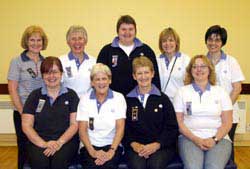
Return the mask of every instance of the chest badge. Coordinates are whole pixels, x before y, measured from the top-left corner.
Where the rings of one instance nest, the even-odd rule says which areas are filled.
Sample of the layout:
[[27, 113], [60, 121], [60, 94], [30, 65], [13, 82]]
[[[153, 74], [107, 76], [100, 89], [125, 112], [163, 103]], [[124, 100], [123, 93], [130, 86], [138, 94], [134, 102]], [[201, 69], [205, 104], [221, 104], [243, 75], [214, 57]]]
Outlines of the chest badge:
[[36, 112], [40, 113], [42, 110], [45, 104], [46, 100], [42, 99], [39, 99], [39, 102], [37, 106]]
[[118, 63], [118, 55], [112, 55], [112, 67], [116, 67]]
[[136, 107], [132, 107], [131, 114], [131, 120], [134, 121], [138, 121], [138, 111], [139, 113], [138, 108], [136, 105]]
[[72, 77], [73, 75], [72, 76], [72, 71], [71, 67], [66, 67], [65, 70], [66, 68], [66, 73], [68, 77]]

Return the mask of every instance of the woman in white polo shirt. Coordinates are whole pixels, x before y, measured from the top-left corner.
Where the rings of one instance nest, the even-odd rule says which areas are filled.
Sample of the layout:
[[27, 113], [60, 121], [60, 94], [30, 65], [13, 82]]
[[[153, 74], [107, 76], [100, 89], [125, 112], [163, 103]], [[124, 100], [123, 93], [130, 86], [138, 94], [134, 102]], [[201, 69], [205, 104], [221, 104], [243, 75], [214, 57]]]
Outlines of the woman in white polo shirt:
[[111, 81], [111, 72], [109, 68], [105, 64], [99, 63], [93, 66], [90, 77], [91, 77], [91, 84], [93, 89], [84, 95], [80, 97], [80, 102], [78, 106], [77, 117], [78, 122], [79, 120], [79, 133], [81, 141], [84, 146], [80, 151], [80, 160], [84, 169], [96, 169], [100, 168], [105, 169], [116, 169], [122, 152], [122, 148], [119, 145], [122, 139], [124, 133], [124, 129], [126, 113], [126, 102], [124, 96], [120, 93], [113, 91], [109, 88]]
[[235, 57], [233, 57], [225, 53], [222, 49], [223, 46], [226, 45], [227, 39], [227, 33], [226, 29], [218, 25], [214, 25], [214, 26], [209, 27], [205, 35], [205, 42], [208, 49], [208, 53], [207, 56], [211, 61], [213, 64], [215, 68], [217, 80], [217, 85], [219, 85], [223, 87], [227, 92], [229, 94], [233, 104], [233, 125], [229, 133], [229, 136], [232, 141], [234, 141], [234, 137], [237, 125], [239, 121], [238, 105], [236, 101], [241, 92], [242, 88], [242, 84], [241, 84], [245, 79], [245, 78], [242, 71], [240, 66]]
[[173, 99], [178, 89], [182, 86], [184, 86], [183, 82], [186, 70], [186, 66], [187, 66], [190, 60], [189, 56], [185, 54], [180, 52], [180, 40], [179, 36], [175, 30], [173, 28], [169, 27], [170, 28], [166, 28], [160, 33], [159, 40], [159, 48], [161, 52], [161, 53], [157, 59], [158, 68], [160, 77], [161, 87], [161, 91], [164, 92], [170, 99], [173, 103]]
[[185, 80], [185, 85], [179, 89], [174, 99], [174, 105], [178, 123], [181, 134], [178, 139], [178, 143], [179, 153], [186, 169], [224, 169], [224, 168], [230, 157], [232, 146], [231, 141], [228, 136], [228, 132], [230, 131], [232, 124], [232, 103], [229, 96], [223, 88], [215, 85], [215, 74], [213, 66], [206, 56], [202, 55], [198, 55], [192, 58], [187, 68], [187, 74]]

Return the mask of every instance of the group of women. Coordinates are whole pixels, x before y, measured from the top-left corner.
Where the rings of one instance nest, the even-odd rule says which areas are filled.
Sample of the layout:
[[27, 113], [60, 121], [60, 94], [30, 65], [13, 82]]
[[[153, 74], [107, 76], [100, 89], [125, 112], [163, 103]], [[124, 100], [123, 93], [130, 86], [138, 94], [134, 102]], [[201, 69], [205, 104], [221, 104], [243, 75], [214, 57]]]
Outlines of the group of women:
[[42, 28], [38, 26], [31, 26], [26, 29], [22, 38], [21, 44], [25, 51], [11, 61], [8, 76], [8, 85], [11, 98], [15, 107], [14, 118], [18, 147], [18, 168], [22, 169], [27, 159], [32, 169], [66, 169], [78, 153], [79, 141], [80, 137], [80, 161], [84, 169], [116, 169], [124, 150], [129, 169], [164, 169], [171, 161], [175, 154], [177, 140], [179, 154], [186, 169], [223, 169], [231, 155], [233, 138], [238, 120], [236, 115], [232, 126], [232, 119], [233, 105], [237, 106], [235, 102], [241, 91], [241, 83], [244, 77], [239, 65], [235, 58], [224, 53], [221, 48], [227, 43], [227, 33], [225, 29], [217, 25], [210, 27], [205, 34], [205, 40], [208, 50], [207, 55], [197, 55], [191, 59], [185, 54], [180, 52], [180, 39], [174, 28], [166, 28], [159, 35], [159, 47], [161, 54], [157, 58], [151, 48], [136, 38], [136, 22], [130, 15], [124, 15], [119, 18], [116, 29], [118, 36], [109, 44], [103, 47], [96, 59], [85, 52], [85, 47], [88, 40], [86, 30], [81, 26], [71, 26], [68, 31], [66, 37], [70, 52], [60, 57], [42, 57], [40, 51], [47, 48], [48, 40]]

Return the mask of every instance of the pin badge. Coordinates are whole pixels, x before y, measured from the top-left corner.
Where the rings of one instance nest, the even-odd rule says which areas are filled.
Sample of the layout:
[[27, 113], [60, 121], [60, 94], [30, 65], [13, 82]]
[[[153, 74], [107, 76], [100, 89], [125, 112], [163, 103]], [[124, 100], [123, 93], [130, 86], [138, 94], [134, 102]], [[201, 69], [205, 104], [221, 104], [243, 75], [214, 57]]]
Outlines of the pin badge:
[[138, 121], [138, 107], [136, 106], [137, 107], [132, 107], [132, 114], [131, 115], [132, 119], [130, 120], [134, 121]]
[[41, 112], [44, 106], [46, 101], [42, 99], [39, 99], [39, 102], [37, 106], [36, 112]]

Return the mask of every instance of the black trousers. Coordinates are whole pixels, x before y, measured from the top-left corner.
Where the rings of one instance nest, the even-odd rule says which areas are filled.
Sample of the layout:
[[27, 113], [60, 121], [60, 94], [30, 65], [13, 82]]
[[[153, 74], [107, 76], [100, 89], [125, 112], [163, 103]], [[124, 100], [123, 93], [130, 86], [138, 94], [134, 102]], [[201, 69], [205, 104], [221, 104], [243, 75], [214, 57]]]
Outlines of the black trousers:
[[28, 153], [31, 165], [31, 169], [68, 169], [68, 165], [69, 166], [71, 161], [74, 156], [74, 155], [78, 150], [78, 145], [76, 141], [75, 140], [71, 140], [62, 146], [60, 150], [56, 152], [53, 156], [48, 157], [43, 154], [43, 153], [45, 149], [43, 148], [41, 148], [31, 143], [29, 143], [28, 148]]
[[237, 126], [238, 123], [233, 123], [232, 127], [228, 134], [230, 138], [232, 141], [232, 150], [231, 159], [234, 160], [234, 139], [235, 133]]
[[126, 153], [126, 158], [128, 162], [128, 168], [131, 169], [165, 169], [166, 167], [173, 158], [175, 154], [175, 149], [161, 149], [150, 155], [149, 158], [140, 157], [136, 152], [131, 149], [129, 149]]
[[[91, 157], [88, 152], [86, 148], [81, 148], [80, 153], [80, 160], [83, 167], [83, 169], [117, 169], [120, 161], [123, 149], [119, 146], [116, 151], [114, 157], [109, 161], [108, 161], [101, 166], [97, 166], [95, 163], [95, 161], [96, 159]], [[97, 147], [93, 146], [95, 149], [96, 150], [102, 150], [106, 152], [109, 150], [110, 146], [111, 145], [106, 145], [108, 146], [101, 147]]]
[[18, 169], [23, 169], [24, 164], [27, 163], [28, 159], [26, 146], [27, 146], [28, 140], [25, 134], [23, 133], [21, 123], [21, 116], [19, 112], [18, 111], [14, 111], [13, 113], [13, 117], [14, 123], [16, 134], [17, 139], [18, 153]]

